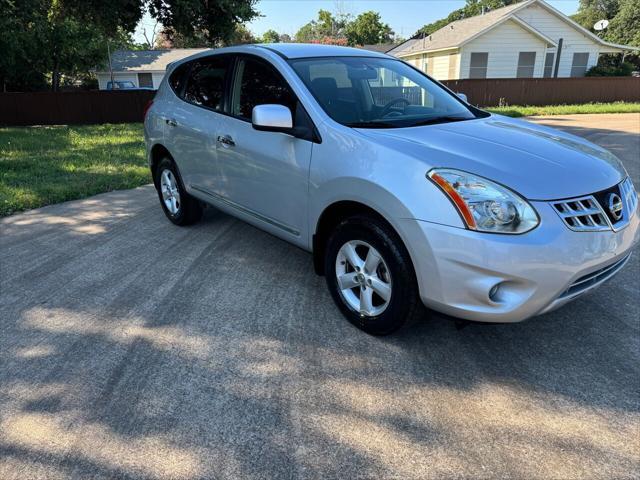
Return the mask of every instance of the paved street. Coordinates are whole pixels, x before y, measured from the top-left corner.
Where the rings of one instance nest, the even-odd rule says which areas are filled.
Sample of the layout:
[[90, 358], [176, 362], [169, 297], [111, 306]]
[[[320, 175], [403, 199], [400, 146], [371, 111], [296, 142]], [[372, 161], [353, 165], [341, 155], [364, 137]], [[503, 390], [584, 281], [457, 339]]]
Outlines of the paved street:
[[[309, 254], [210, 208], [204, 222], [185, 230], [171, 225], [165, 218], [151, 186], [43, 208], [0, 220], [0, 479], [43, 478], [363, 478], [638, 478], [640, 470], [640, 254], [612, 282], [558, 311], [517, 325], [472, 325], [459, 331], [451, 321], [434, 316], [392, 337], [374, 338], [355, 329], [342, 318], [327, 292], [323, 278], [315, 276]], [[560, 117], [545, 121], [606, 146], [620, 157], [640, 186], [640, 114]]]

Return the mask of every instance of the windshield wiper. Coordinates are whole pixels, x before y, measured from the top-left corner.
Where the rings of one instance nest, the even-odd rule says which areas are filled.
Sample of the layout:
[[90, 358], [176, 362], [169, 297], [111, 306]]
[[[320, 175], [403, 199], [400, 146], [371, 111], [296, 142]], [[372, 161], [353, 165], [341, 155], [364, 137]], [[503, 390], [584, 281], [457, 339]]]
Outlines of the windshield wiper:
[[452, 122], [463, 121], [473, 119], [473, 117], [469, 118], [470, 117], [450, 116], [440, 116], [442, 117], [437, 117], [416, 122], [410, 125], [410, 127], [430, 125], [435, 124]]
[[345, 123], [344, 125], [348, 127], [355, 128], [397, 128], [398, 125], [388, 122], [374, 121], [369, 122], [357, 122]]

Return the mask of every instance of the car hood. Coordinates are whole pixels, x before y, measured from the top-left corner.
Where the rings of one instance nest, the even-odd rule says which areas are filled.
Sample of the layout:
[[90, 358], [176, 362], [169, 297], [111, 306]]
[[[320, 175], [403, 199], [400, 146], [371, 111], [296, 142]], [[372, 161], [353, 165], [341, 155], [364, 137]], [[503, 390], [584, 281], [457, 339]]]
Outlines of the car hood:
[[606, 150], [583, 139], [560, 131], [507, 117], [493, 115], [487, 118], [419, 127], [392, 129], [357, 129], [364, 135], [384, 146], [415, 156], [432, 167], [443, 167], [459, 169], [488, 178], [509, 187], [530, 200], [549, 200], [576, 197], [604, 190], [622, 181], [626, 175], [624, 168], [616, 156]]

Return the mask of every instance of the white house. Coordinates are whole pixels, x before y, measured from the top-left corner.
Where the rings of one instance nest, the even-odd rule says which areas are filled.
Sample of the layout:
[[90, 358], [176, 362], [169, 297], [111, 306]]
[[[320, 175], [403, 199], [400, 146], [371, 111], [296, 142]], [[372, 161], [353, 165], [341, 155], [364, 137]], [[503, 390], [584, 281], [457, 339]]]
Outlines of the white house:
[[387, 52], [412, 64], [439, 80], [448, 80], [472, 78], [566, 77], [582, 77], [588, 69], [597, 64], [599, 55], [640, 49], [636, 47], [608, 43], [584, 28], [542, 0], [527, 0], [473, 17], [453, 22], [423, 38], [413, 38]]
[[[136, 51], [132, 50], [121, 50], [113, 52], [111, 56], [111, 66], [114, 82], [132, 82], [135, 87], [150, 88], [157, 89], [165, 74], [166, 68], [170, 63], [205, 50], [201, 49], [183, 49], [149, 50]], [[96, 72], [100, 91], [107, 89], [107, 85], [111, 80], [111, 74], [108, 63], [103, 69]]]

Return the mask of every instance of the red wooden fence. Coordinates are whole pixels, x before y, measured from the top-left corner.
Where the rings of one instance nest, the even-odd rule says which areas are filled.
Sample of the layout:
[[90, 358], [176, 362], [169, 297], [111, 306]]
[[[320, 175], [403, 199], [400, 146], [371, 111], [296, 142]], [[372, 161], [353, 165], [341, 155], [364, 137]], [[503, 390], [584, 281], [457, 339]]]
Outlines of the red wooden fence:
[[[0, 93], [0, 125], [15, 125], [90, 124], [136, 122], [142, 121], [144, 108], [154, 95], [153, 91], [138, 90], [134, 91], [92, 91], [70, 92]], [[596, 102], [608, 102], [617, 101], [640, 102], [640, 78], [630, 77], [589, 77], [585, 78], [533, 79], [471, 79], [442, 82], [455, 92], [465, 93], [471, 103], [483, 107], [502, 105], [551, 105]]]

